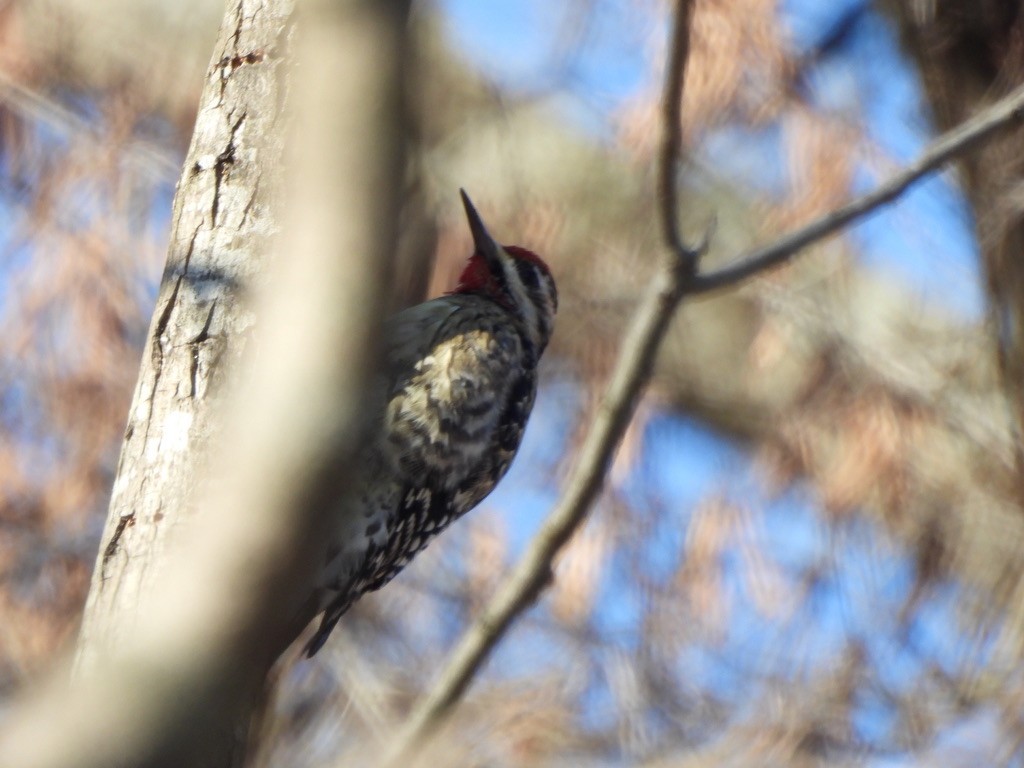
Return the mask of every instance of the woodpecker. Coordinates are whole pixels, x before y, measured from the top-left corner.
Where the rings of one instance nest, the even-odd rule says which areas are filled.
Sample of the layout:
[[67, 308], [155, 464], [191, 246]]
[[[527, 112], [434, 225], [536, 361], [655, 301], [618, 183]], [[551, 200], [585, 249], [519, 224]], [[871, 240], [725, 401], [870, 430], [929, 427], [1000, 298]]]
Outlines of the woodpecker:
[[358, 508], [341, 513], [316, 590], [315, 604], [322, 615], [319, 628], [304, 650], [309, 657], [321, 648], [342, 615], [363, 594], [383, 587], [442, 530], [476, 506], [505, 474], [519, 446], [536, 395], [538, 362], [552, 334], [558, 296], [551, 272], [542, 259], [524, 247], [500, 245], [492, 238], [468, 196], [460, 191], [475, 248], [452, 292], [401, 311], [386, 323], [382, 407], [361, 460], [361, 480], [348, 502]]

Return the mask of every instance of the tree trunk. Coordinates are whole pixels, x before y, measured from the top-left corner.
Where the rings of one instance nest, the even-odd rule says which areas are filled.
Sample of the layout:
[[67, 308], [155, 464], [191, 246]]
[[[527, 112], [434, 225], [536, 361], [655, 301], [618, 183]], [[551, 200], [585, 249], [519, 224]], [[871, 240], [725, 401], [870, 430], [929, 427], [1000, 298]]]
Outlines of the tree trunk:
[[[287, 89], [286, 64], [294, 0], [238, 0], [229, 5], [213, 53], [190, 146], [175, 196], [168, 256], [129, 414], [116, 479], [76, 649], [75, 672], [89, 673], [106, 650], [114, 648], [133, 630], [140, 604], [151, 592], [176, 528], [189, 516], [197, 484], [201, 482], [209, 445], [222, 429], [223, 404], [218, 397], [225, 372], [237, 364], [255, 317], [240, 295], [260, 273], [268, 240], [277, 228], [271, 196], [280, 185], [286, 121], [278, 119]], [[261, 691], [257, 685], [247, 693], [238, 722], [218, 739], [223, 746], [210, 765], [241, 765], [245, 758], [245, 725]]]
[[[927, 4], [908, 3], [901, 0], [882, 0], [881, 5], [899, 27], [902, 44], [918, 65], [931, 110], [939, 130], [947, 130], [970, 117], [1024, 81], [1024, 12], [1017, 0], [968, 0]], [[1018, 503], [1024, 508], [1024, 263], [1019, 256], [1024, 252], [1024, 216], [1020, 202], [1020, 186], [1024, 171], [1024, 158], [1020, 151], [1024, 130], [1017, 127], [978, 151], [965, 155], [960, 165], [964, 190], [974, 210], [977, 238], [981, 251], [998, 356], [1006, 394], [1011, 404], [1018, 478]]]
[[129, 415], [118, 470], [77, 647], [76, 670], [88, 671], [100, 653], [117, 645], [132, 628], [140, 602], [151, 589], [175, 529], [189, 514], [190, 499], [202, 475], [207, 447], [222, 425], [222, 406], [217, 395], [226, 370], [238, 360], [254, 318], [239, 296], [260, 272], [267, 240], [277, 230], [270, 195], [280, 182], [286, 121], [277, 119], [286, 89], [285, 67], [293, 0], [237, 0], [228, 8], [212, 58], [191, 144], [175, 197], [168, 257]]
[[[217, 43], [175, 202], [169, 254], [130, 412], [107, 522], [84, 615], [74, 666], [78, 684], [68, 692], [50, 684], [0, 734], [0, 749], [36, 765], [66, 765], [71, 754], [79, 765], [235, 766], [244, 764], [248, 727], [270, 665], [308, 619], [312, 582], [345, 491], [364, 422], [360, 394], [375, 362], [375, 331], [396, 239], [398, 193], [403, 165], [402, 88], [408, 1], [306, 0], [302, 80], [290, 83], [293, 0], [237, 0], [229, 6]], [[291, 201], [286, 234], [272, 277], [263, 268], [285, 198]], [[259, 354], [246, 353], [245, 369], [238, 366], [256, 318], [248, 293], [261, 296]], [[42, 724], [56, 717], [66, 724], [64, 736], [44, 744], [37, 739]], [[282, 117], [291, 87], [298, 93], [299, 120]], [[249, 380], [231, 387], [231, 409], [222, 383], [238, 369]], [[298, 170], [282, 180], [286, 139]], [[201, 527], [182, 525], [201, 507]]]

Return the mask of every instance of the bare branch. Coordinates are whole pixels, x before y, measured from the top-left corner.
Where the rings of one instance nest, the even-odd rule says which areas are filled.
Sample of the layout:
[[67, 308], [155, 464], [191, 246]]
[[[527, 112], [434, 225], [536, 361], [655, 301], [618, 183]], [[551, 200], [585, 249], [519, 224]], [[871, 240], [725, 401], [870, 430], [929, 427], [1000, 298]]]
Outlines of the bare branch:
[[1004, 128], [1024, 121], [1024, 86], [1016, 90], [960, 126], [949, 131], [933, 142], [916, 160], [887, 182], [871, 192], [789, 234], [738, 259], [732, 264], [714, 272], [696, 276], [686, 293], [699, 294], [724, 288], [785, 262], [802, 249], [833, 234], [852, 222], [865, 216], [898, 198], [917, 182], [946, 163], [972, 150]]
[[[92, 129], [88, 122], [70, 110], [36, 90], [18, 82], [7, 73], [0, 71], [0, 100], [27, 120], [37, 121], [66, 135], [88, 135]], [[144, 142], [132, 141], [124, 150], [127, 156], [133, 159], [155, 179], [172, 180], [180, 169], [180, 161], [171, 153]]]
[[662, 117], [662, 140], [659, 162], [658, 184], [664, 241], [691, 274], [696, 272], [700, 252], [686, 247], [680, 235], [678, 217], [678, 200], [677, 167], [682, 145], [682, 100], [687, 61], [689, 55], [691, 2], [682, 1], [677, 4], [666, 67]]
[[649, 286], [624, 339], [619, 356], [592, 429], [588, 433], [562, 499], [533, 540], [528, 551], [462, 639], [434, 687], [411, 714], [384, 764], [395, 765], [406, 763], [411, 751], [446, 718], [490, 653], [512, 623], [530, 605], [551, 578], [553, 560], [581, 524], [602, 487], [609, 463], [632, 417], [638, 396], [649, 379], [654, 358], [674, 311], [690, 281], [703, 247], [689, 248], [682, 243], [675, 220], [675, 165], [681, 140], [679, 120], [682, 96], [682, 72], [689, 46], [689, 22], [692, 0], [680, 0], [677, 6], [670, 60], [678, 71], [666, 88], [665, 123], [661, 157], [664, 229], [668, 247], [665, 263]]
[[802, 249], [900, 196], [919, 179], [988, 139], [999, 130], [1024, 118], [1024, 89], [1020, 89], [959, 128], [938, 139], [913, 164], [878, 189], [718, 271], [703, 275], [696, 274], [699, 257], [706, 248], [708, 236], [695, 248], [683, 244], [677, 221], [676, 165], [681, 145], [681, 108], [686, 61], [689, 48], [690, 0], [680, 0], [676, 7], [662, 111], [663, 137], [659, 159], [659, 190], [663, 235], [670, 257], [649, 286], [622, 343], [621, 351], [594, 423], [567, 484], [565, 494], [510, 575], [462, 639], [432, 690], [412, 713], [389, 755], [388, 765], [397, 765], [408, 757], [410, 751], [442, 723], [512, 622], [531, 604], [551, 578], [553, 560], [582, 522], [601, 488], [608, 464], [631, 418], [638, 395], [648, 381], [653, 360], [673, 314], [683, 297], [727, 287], [789, 259]]

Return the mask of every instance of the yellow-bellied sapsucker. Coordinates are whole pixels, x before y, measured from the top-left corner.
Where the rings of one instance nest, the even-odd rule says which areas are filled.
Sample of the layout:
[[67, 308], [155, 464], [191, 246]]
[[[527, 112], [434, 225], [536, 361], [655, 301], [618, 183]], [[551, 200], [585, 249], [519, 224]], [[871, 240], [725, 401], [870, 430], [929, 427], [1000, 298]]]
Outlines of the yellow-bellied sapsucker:
[[453, 292], [401, 311], [385, 325], [385, 403], [363, 458], [359, 486], [349, 501], [358, 507], [341, 514], [317, 588], [317, 606], [323, 613], [319, 629], [305, 648], [309, 657], [319, 650], [342, 615], [360, 595], [386, 585], [435, 535], [478, 504], [504, 475], [516, 453], [535, 398], [538, 362], [549, 340], [557, 307], [557, 291], [548, 266], [535, 254], [517, 246], [501, 246], [491, 237], [467, 195], [461, 192], [475, 248]]

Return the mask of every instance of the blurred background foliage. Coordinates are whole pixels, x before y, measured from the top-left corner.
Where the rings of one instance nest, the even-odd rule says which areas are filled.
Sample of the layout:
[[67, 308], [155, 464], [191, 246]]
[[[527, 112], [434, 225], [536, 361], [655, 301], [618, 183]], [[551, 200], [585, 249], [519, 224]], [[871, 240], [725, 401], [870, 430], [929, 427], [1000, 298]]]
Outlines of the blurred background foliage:
[[[1018, 449], [1023, 292], [1019, 292], [1020, 134], [1014, 132], [869, 220], [765, 277], [688, 303], [680, 312], [593, 517], [562, 558], [552, 588], [501, 645], [430, 759], [438, 765], [879, 766], [1023, 765], [1024, 483]], [[560, 282], [560, 316], [537, 407], [519, 460], [497, 491], [383, 592], [361, 601], [317, 659], [285, 670], [261, 736], [263, 765], [360, 765], [360, 753], [382, 743], [437, 671], [454, 641], [556, 499], [636, 301], [660, 254], [653, 181], [668, 4], [659, 0], [439, 1], [417, 5], [408, 184], [394, 305], [450, 288], [470, 247], [454, 190], [466, 186], [497, 234], [544, 254]], [[73, 643], [113, 479], [125, 416], [165, 252], [171, 199], [223, 5], [212, 0], [6, 0], [0, 7], [0, 717], [11, 698]], [[692, 234], [718, 221], [708, 263], [719, 263], [829, 210], [899, 168], [927, 142], [1024, 80], [1022, 10], [1011, 1], [697, 0], [684, 111], [683, 218]]]

